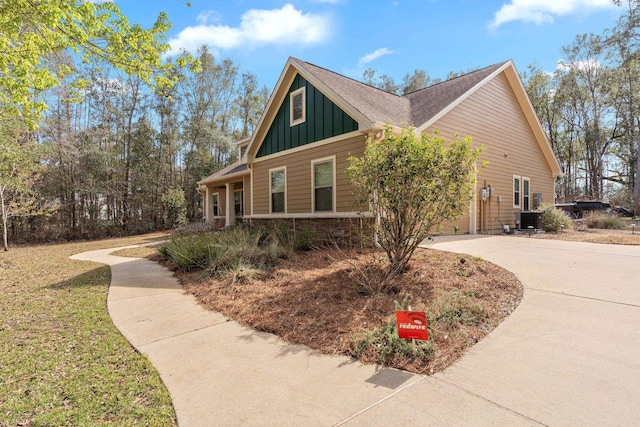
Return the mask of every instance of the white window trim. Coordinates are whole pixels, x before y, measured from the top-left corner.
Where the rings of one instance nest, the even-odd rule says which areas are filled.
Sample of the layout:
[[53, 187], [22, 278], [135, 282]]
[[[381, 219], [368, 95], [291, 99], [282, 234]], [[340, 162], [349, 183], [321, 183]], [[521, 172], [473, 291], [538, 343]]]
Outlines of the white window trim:
[[234, 200], [233, 209], [232, 211], [235, 215], [235, 194], [239, 192], [242, 194], [241, 199], [241, 203], [240, 203], [242, 211], [242, 214], [238, 215], [235, 216], [239, 217], [243, 217], [245, 213], [244, 198], [244, 188], [240, 188], [242, 189], [234, 189], [233, 191], [234, 195], [233, 202]]
[[[292, 127], [305, 122], [306, 120], [306, 88], [304, 86], [290, 93], [290, 126]], [[302, 93], [302, 117], [294, 121], [293, 113], [294, 115], [293, 101], [296, 95]]]
[[524, 182], [527, 181], [528, 183], [528, 193], [526, 197], [528, 198], [529, 204], [528, 208], [531, 210], [531, 183], [530, 178], [522, 176], [521, 179], [521, 205], [523, 210], [525, 207], [524, 199], [525, 199], [524, 187], [525, 189]]
[[[211, 210], [213, 217], [214, 218], [219, 218], [220, 216], [220, 211], [219, 194], [220, 193], [216, 192], [212, 194], [211, 201], [212, 205]], [[215, 209], [214, 209], [217, 205], [218, 215], [215, 214]]]
[[[326, 157], [312, 160], [311, 163], [311, 208], [312, 213], [327, 213], [336, 212], [336, 195], [337, 191], [336, 184], [336, 156], [334, 155], [332, 156]], [[332, 185], [332, 211], [316, 211], [315, 206], [315, 176], [314, 169], [316, 164], [324, 163], [330, 161], [331, 161], [333, 166]]]
[[[269, 210], [270, 214], [275, 215], [280, 215], [288, 213], [287, 208], [287, 169], [285, 165], [284, 167], [280, 167], [271, 169], [269, 169]], [[280, 212], [276, 213], [273, 212], [272, 199], [272, 173], [280, 171], [284, 171], [284, 212]]]
[[[513, 203], [513, 208], [521, 208], [522, 204], [521, 199], [522, 201], [522, 177], [518, 175], [513, 175], [512, 182], [512, 191], [511, 198], [514, 204]], [[518, 194], [519, 192], [518, 202], [516, 205], [515, 200], [515, 192], [516, 194], [515, 185], [515, 180], [518, 179], [519, 181], [519, 187]]]

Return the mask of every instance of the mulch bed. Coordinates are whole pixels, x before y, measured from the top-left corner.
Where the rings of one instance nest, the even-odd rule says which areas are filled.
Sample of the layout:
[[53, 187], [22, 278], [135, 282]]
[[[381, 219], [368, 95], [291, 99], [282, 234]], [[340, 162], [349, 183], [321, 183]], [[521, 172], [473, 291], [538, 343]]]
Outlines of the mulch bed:
[[[389, 365], [414, 372], [431, 374], [447, 367], [462, 355], [464, 351], [484, 337], [518, 306], [522, 296], [522, 285], [511, 273], [491, 263], [468, 256], [427, 249], [418, 249], [405, 272], [391, 284], [392, 292], [369, 295], [354, 281], [354, 275], [373, 254], [369, 251], [352, 252], [348, 255], [335, 249], [325, 248], [298, 253], [285, 260], [273, 271], [260, 278], [232, 284], [227, 281], [208, 277], [202, 272], [175, 272], [187, 291], [194, 295], [204, 307], [220, 312], [250, 328], [275, 334], [290, 343], [303, 344], [327, 354], [354, 356], [354, 335], [383, 326], [394, 312], [394, 300], [400, 302], [407, 293], [413, 295], [412, 310], [429, 310], [436, 318], [449, 316], [447, 301], [451, 295], [463, 295], [464, 305], [479, 314], [480, 321], [444, 323], [438, 320], [429, 324], [430, 339], [436, 350], [435, 355], [426, 362], [404, 357], [393, 357], [385, 362]], [[362, 354], [360, 360], [365, 363], [379, 363], [379, 354]], [[465, 315], [454, 310], [454, 315]]]

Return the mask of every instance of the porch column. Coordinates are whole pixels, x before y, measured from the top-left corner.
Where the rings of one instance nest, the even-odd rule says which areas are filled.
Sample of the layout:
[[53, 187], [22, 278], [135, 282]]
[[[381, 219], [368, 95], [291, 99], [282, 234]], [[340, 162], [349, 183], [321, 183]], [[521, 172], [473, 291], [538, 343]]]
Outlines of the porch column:
[[235, 224], [235, 215], [234, 192], [234, 184], [230, 183], [226, 183], [226, 193], [225, 226], [227, 227], [231, 226]]
[[213, 212], [213, 205], [212, 201], [213, 197], [213, 192], [211, 188], [207, 187], [206, 186], [205, 193], [205, 222], [212, 222], [214, 217]]

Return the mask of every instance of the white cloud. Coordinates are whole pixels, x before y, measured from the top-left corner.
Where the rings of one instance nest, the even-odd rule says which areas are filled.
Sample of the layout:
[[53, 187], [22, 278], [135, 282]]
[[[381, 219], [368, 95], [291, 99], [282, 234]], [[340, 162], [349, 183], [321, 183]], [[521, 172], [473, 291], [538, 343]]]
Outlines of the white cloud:
[[495, 14], [493, 21], [488, 26], [494, 29], [507, 22], [516, 21], [530, 22], [535, 24], [552, 23], [555, 17], [576, 13], [582, 13], [615, 7], [611, 0], [511, 0], [511, 2], [502, 6]]
[[201, 25], [205, 25], [214, 22], [218, 22], [222, 19], [220, 13], [214, 10], [207, 10], [199, 13], [196, 19]]
[[589, 59], [584, 61], [568, 62], [564, 62], [564, 60], [557, 60], [557, 70], [566, 72], [571, 71], [578, 71], [585, 72], [589, 73], [594, 72], [601, 68], [601, 63], [596, 59]]
[[232, 27], [220, 24], [207, 24], [212, 17], [219, 18], [214, 14], [207, 12], [200, 14], [198, 18], [200, 25], [187, 27], [179, 33], [177, 37], [170, 40], [171, 50], [169, 54], [176, 54], [182, 48], [194, 53], [201, 45], [206, 44], [213, 48], [228, 49], [240, 47], [252, 47], [271, 44], [281, 45], [294, 44], [312, 44], [321, 42], [329, 37], [331, 29], [331, 22], [328, 16], [310, 13], [304, 13], [288, 3], [279, 9], [265, 10], [254, 9], [246, 11], [241, 17], [241, 21], [239, 27]]
[[367, 64], [382, 56], [395, 53], [394, 52], [394, 51], [385, 47], [384, 47], [367, 54], [360, 58], [358, 63], [360, 68]]

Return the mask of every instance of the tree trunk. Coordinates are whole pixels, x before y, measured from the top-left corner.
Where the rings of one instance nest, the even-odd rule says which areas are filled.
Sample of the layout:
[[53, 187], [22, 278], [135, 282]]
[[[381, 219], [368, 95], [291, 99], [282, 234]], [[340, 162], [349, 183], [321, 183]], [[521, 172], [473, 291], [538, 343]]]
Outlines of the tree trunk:
[[637, 143], [636, 158], [636, 163], [634, 185], [634, 211], [636, 216], [640, 216], [640, 138]]
[[8, 244], [7, 225], [8, 221], [7, 220], [6, 209], [5, 205], [4, 190], [0, 188], [0, 201], [2, 217], [3, 235], [3, 248], [5, 252], [8, 251]]

